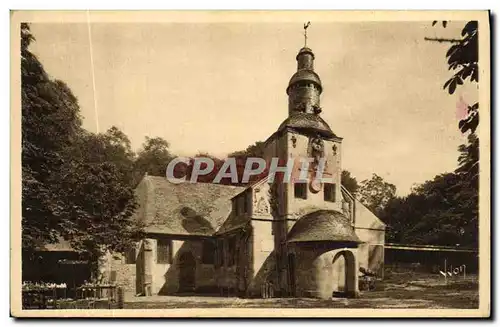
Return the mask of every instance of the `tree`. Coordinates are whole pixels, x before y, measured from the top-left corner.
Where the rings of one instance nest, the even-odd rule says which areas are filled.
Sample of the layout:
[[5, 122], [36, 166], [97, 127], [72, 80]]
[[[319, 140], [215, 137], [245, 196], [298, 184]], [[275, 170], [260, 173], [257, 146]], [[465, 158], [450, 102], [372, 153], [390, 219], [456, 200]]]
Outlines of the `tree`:
[[64, 82], [50, 79], [36, 56], [31, 53], [28, 48], [34, 38], [31, 33], [29, 25], [24, 23], [21, 26], [21, 90], [22, 112], [22, 239], [23, 250], [31, 251], [40, 243], [56, 242], [61, 228], [60, 223], [64, 217], [60, 210], [63, 205], [62, 200], [57, 196], [60, 185], [59, 173], [65, 161], [64, 154], [67, 148], [72, 146], [81, 128], [78, 101]]
[[[448, 69], [454, 72], [453, 76], [445, 82], [443, 88], [448, 90], [449, 94], [453, 94], [458, 86], [468, 80], [473, 83], [478, 83], [479, 79], [478, 50], [478, 21], [468, 21], [465, 25], [461, 33], [461, 38], [457, 39], [431, 38], [424, 38], [429, 41], [452, 43], [446, 54], [446, 58], [448, 58]], [[474, 134], [479, 123], [479, 104], [477, 101], [474, 105], [468, 106], [467, 117], [459, 121], [459, 129], [464, 133], [468, 131]], [[443, 27], [446, 27], [446, 22], [443, 22]], [[434, 26], [438, 21], [433, 21]]]
[[362, 180], [360, 190], [359, 188], [360, 201], [378, 216], [388, 202], [390, 200], [395, 197], [396, 189], [396, 185], [388, 183], [383, 180], [383, 178], [374, 173], [370, 180]]
[[141, 177], [145, 173], [155, 176], [166, 176], [166, 169], [168, 164], [172, 158], [172, 156], [169, 150], [169, 143], [161, 137], [153, 137], [155, 138], [146, 137], [145, 142], [138, 154], [135, 164], [136, 169]]
[[415, 188], [414, 196], [418, 196], [423, 201], [417, 206], [410, 206], [409, 210], [414, 212], [418, 210], [418, 214], [413, 220], [411, 225], [406, 228], [405, 236], [407, 242], [420, 244], [455, 245], [460, 243], [461, 226], [465, 223], [457, 209], [456, 197], [459, 180], [457, 175], [453, 173], [447, 173], [438, 175], [432, 180], [426, 182]]
[[407, 243], [407, 230], [418, 221], [421, 215], [418, 208], [424, 208], [424, 199], [420, 196], [412, 193], [405, 197], [395, 197], [389, 200], [382, 211], [379, 214], [379, 218], [387, 225], [386, 232], [386, 241], [392, 243]]
[[468, 145], [460, 145], [459, 150], [460, 154], [458, 160], [459, 166], [455, 172], [458, 176], [459, 186], [459, 190], [455, 196], [456, 200], [456, 210], [461, 216], [464, 242], [477, 246], [479, 207], [479, 138], [474, 134], [468, 135]]
[[259, 158], [263, 158], [264, 156], [265, 143], [261, 141], [258, 141], [254, 144], [249, 146], [244, 150], [236, 151], [230, 154], [229, 153], [229, 157], [243, 158], [254, 157]]
[[351, 176], [350, 172], [346, 170], [343, 170], [341, 174], [341, 183], [352, 195], [356, 194], [359, 188], [359, 185], [355, 177]]
[[76, 145], [68, 153], [71, 157], [63, 167], [61, 196], [66, 204], [62, 232], [63, 237], [70, 240], [71, 244], [75, 249], [89, 253], [95, 259], [99, 258], [105, 251], [122, 252], [141, 236], [141, 224], [132, 217], [136, 207], [133, 180], [133, 154], [130, 150], [128, 138], [120, 131], [115, 126], [103, 134], [94, 134], [86, 131], [82, 132]]
[[479, 142], [475, 134], [469, 134], [468, 145], [459, 146], [459, 166], [454, 172], [438, 175], [433, 179], [413, 188], [411, 193], [405, 197], [397, 197], [392, 199], [386, 204], [379, 217], [388, 225], [387, 234], [387, 241], [392, 242], [410, 244], [431, 244], [440, 245], [478, 247], [478, 176], [479, 172], [478, 157]]
[[[476, 247], [478, 235], [478, 191], [479, 169], [479, 141], [475, 133], [479, 123], [479, 105], [476, 103], [468, 107], [467, 117], [461, 120], [458, 126], [462, 133], [470, 132], [467, 143], [459, 146], [458, 168], [454, 172], [437, 175], [434, 179], [412, 188], [412, 192], [407, 197], [397, 197], [388, 201], [380, 214], [381, 219], [388, 224], [387, 241], [414, 244], [458, 245]], [[454, 94], [458, 86], [465, 82], [478, 83], [479, 77], [478, 54], [478, 22], [470, 21], [465, 24], [460, 39], [424, 38], [429, 41], [452, 43], [446, 54], [448, 61], [448, 69], [454, 73], [444, 84], [443, 88], [448, 90], [449, 94]], [[441, 24], [446, 28], [446, 21]], [[433, 25], [438, 23], [434, 20]]]
[[28, 46], [34, 39], [27, 24], [21, 25], [22, 121], [22, 242], [24, 254], [30, 254], [40, 245], [57, 242], [62, 237], [70, 242], [75, 249], [89, 253], [96, 263], [99, 256], [106, 250], [121, 251], [140, 231], [132, 219], [135, 202], [132, 184], [133, 153], [130, 149], [130, 143], [126, 135], [114, 127], [103, 134], [93, 134], [81, 128], [78, 100], [64, 82], [50, 79], [37, 58], [29, 51]]
[[[458, 177], [458, 182], [454, 187], [456, 201], [456, 210], [457, 210], [463, 225], [465, 225], [462, 230], [464, 235], [463, 239], [467, 239], [467, 243], [477, 244], [478, 213], [479, 141], [475, 133], [479, 123], [479, 103], [477, 102], [467, 107], [467, 116], [459, 122], [459, 128], [462, 133], [470, 132], [468, 139], [468, 145], [462, 145], [458, 148], [460, 153], [459, 160], [459, 166], [455, 172]], [[458, 85], [462, 85], [466, 81], [477, 84], [479, 80], [478, 43], [478, 21], [469, 21], [465, 25], [461, 33], [461, 38], [457, 39], [436, 39], [426, 38], [427, 40], [441, 42], [447, 42], [452, 44], [446, 54], [448, 61], [448, 68], [455, 73], [443, 86], [450, 94], [454, 93]], [[433, 25], [437, 24], [436, 20]], [[445, 23], [442, 27], [446, 27]]]

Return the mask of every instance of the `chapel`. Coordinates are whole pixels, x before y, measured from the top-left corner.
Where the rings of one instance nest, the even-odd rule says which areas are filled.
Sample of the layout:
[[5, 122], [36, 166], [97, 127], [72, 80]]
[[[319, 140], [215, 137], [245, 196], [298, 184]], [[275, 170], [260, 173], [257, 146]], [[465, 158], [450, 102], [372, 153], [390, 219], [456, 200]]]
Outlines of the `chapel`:
[[288, 96], [288, 114], [264, 144], [264, 159], [269, 160], [274, 157], [285, 160], [304, 157], [313, 158], [310, 171], [305, 173], [312, 175], [317, 164], [324, 159], [324, 174], [331, 182], [323, 183], [311, 178], [307, 182], [269, 183], [267, 177], [244, 187], [209, 183], [171, 183], [165, 177], [145, 176], [136, 189], [139, 207], [134, 216], [144, 224], [146, 237], [125, 254], [109, 254], [101, 263], [101, 273], [110, 281], [124, 287], [127, 294], [145, 296], [207, 293], [227, 296], [260, 297], [265, 296], [330, 298], [334, 296], [359, 296], [358, 276], [361, 267], [383, 276], [385, 224], [362, 204], [341, 184], [342, 162], [342, 138], [334, 133], [321, 114], [330, 108], [322, 108], [320, 100], [324, 90], [320, 77], [314, 68], [315, 54], [305, 45], [296, 55], [297, 67], [285, 88]]

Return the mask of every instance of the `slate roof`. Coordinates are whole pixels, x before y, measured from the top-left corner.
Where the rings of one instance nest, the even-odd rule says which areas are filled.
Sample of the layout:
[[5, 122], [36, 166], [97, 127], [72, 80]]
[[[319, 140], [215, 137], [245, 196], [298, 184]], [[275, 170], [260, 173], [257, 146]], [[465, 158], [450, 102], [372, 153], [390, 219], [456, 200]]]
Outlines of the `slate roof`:
[[310, 113], [297, 112], [287, 118], [279, 127], [278, 132], [288, 127], [293, 129], [319, 133], [324, 136], [329, 137], [337, 137], [333, 132], [328, 124], [318, 115]]
[[301, 69], [292, 75], [292, 76], [289, 82], [289, 84], [287, 88], [287, 94], [289, 91], [291, 86], [302, 81], [315, 83], [319, 88], [321, 93], [322, 88], [322, 84], [321, 80], [319, 76], [315, 71], [308, 69]]
[[223, 223], [221, 227], [217, 230], [216, 235], [221, 235], [237, 229], [242, 228], [248, 225], [251, 221], [249, 216], [242, 215], [236, 216], [238, 215], [231, 214], [229, 218]]
[[304, 47], [300, 49], [298, 55], [297, 53], [296, 59], [298, 59], [298, 58], [301, 54], [308, 53], [312, 55], [314, 59], [314, 56], [315, 58], [313, 51], [308, 47]]
[[326, 241], [343, 242], [347, 242], [362, 243], [356, 235], [353, 228], [350, 223], [349, 219], [343, 214], [337, 211], [331, 210], [318, 210], [305, 215], [297, 221], [289, 232], [287, 242], [322, 242]]
[[232, 210], [231, 198], [242, 191], [244, 187], [207, 183], [191, 183], [187, 182], [178, 184], [171, 183], [164, 177], [146, 176], [141, 183], [146, 183], [146, 187], [141, 191], [146, 193], [143, 202], [139, 204], [144, 207], [141, 219], [146, 224], [145, 231], [151, 233], [183, 235], [211, 236], [216, 232], [231, 214]]

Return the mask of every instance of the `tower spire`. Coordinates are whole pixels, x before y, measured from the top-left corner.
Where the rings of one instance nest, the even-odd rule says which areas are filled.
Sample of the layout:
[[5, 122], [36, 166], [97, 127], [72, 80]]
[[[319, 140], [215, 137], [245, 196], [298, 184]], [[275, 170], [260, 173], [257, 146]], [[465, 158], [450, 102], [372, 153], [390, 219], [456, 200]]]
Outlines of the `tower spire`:
[[318, 115], [321, 111], [320, 102], [320, 96], [322, 92], [322, 84], [318, 75], [314, 70], [314, 54], [311, 49], [307, 47], [307, 30], [311, 24], [309, 21], [303, 25], [304, 31], [304, 47], [300, 49], [296, 57], [297, 63], [297, 70], [290, 80], [287, 90], [289, 101], [289, 116], [299, 112]]
[[304, 23], [304, 46], [306, 49], [307, 45], [307, 29], [310, 25], [310, 21], [306, 22], [308, 23]]

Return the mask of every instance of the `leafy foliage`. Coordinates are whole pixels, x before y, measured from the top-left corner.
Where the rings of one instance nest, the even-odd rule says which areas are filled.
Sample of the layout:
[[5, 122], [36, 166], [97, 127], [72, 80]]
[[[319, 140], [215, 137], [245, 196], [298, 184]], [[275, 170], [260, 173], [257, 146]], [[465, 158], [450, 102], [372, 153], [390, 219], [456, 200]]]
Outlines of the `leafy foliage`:
[[54, 192], [59, 186], [58, 173], [65, 162], [64, 151], [73, 144], [81, 127], [78, 104], [75, 97], [62, 81], [51, 80], [36, 56], [29, 52], [27, 47], [34, 39], [27, 24], [21, 24], [21, 69], [22, 133], [22, 217], [23, 235], [22, 242], [24, 248], [34, 248], [38, 242], [53, 242], [57, 240], [60, 223], [63, 216], [58, 212], [62, 201], [55, 196]]
[[27, 24], [21, 25], [22, 121], [22, 240], [24, 253], [32, 252], [40, 245], [58, 242], [61, 237], [69, 241], [74, 248], [89, 253], [95, 259], [106, 250], [121, 251], [140, 231], [140, 226], [136, 226], [131, 217], [136, 204], [133, 189], [133, 165], [134, 155], [130, 148], [130, 142], [124, 133], [114, 126], [103, 134], [93, 134], [84, 130], [81, 125], [78, 101], [69, 88], [64, 82], [50, 79], [40, 62], [27, 48], [34, 39]]
[[[458, 126], [462, 133], [471, 132], [468, 137], [468, 144], [459, 146], [459, 166], [455, 172], [438, 175], [432, 180], [415, 187], [407, 197], [391, 199], [379, 215], [389, 226], [387, 237], [389, 241], [407, 243], [477, 246], [478, 229], [479, 141], [475, 133], [479, 123], [479, 103], [468, 106], [468, 116], [460, 121]], [[443, 88], [448, 90], [449, 94], [453, 94], [459, 85], [463, 85], [466, 80], [476, 84], [479, 80], [478, 51], [478, 21], [468, 21], [462, 30], [460, 39], [425, 38], [430, 41], [453, 43], [445, 54], [448, 61], [448, 69], [454, 72], [453, 76], [444, 84]], [[434, 21], [432, 25], [436, 25], [438, 21]], [[448, 25], [443, 21], [444, 28]]]
[[359, 198], [361, 202], [377, 215], [381, 212], [389, 201], [395, 197], [396, 189], [395, 185], [384, 181], [383, 178], [374, 173], [370, 180], [364, 180], [361, 182], [361, 186], [359, 190]]
[[[476, 84], [479, 80], [478, 49], [478, 21], [468, 21], [462, 30], [460, 39], [447, 40], [445, 39], [425, 39], [440, 42], [445, 41], [453, 43], [447, 51], [446, 56], [448, 63], [448, 69], [454, 73], [452, 77], [444, 84], [443, 88], [448, 90], [449, 94], [454, 94], [458, 85], [463, 85], [466, 80]], [[469, 131], [474, 134], [479, 122], [479, 103], [468, 106], [468, 116], [459, 122], [459, 128], [462, 133]], [[435, 25], [437, 21], [433, 21], [433, 26]], [[445, 21], [442, 27], [446, 27]]]
[[253, 157], [262, 158], [264, 155], [264, 142], [258, 140], [255, 144], [248, 146], [245, 150], [237, 151], [234, 152], [229, 155], [230, 157], [243, 158]]
[[355, 177], [353, 177], [349, 171], [345, 170], [343, 170], [341, 174], [341, 184], [353, 195], [357, 193], [360, 186], [359, 185]]
[[117, 251], [122, 251], [128, 247], [132, 241], [139, 238], [141, 226], [132, 218], [136, 205], [134, 193], [133, 153], [130, 149], [130, 143], [127, 137], [115, 127], [111, 127], [105, 134], [95, 134], [87, 132], [82, 132], [75, 146], [69, 150], [70, 160], [63, 168], [64, 177], [62, 181], [61, 195], [67, 205], [62, 235], [66, 238], [70, 239], [73, 246], [80, 250], [99, 254], [106, 250]]
[[146, 137], [146, 139], [141, 150], [139, 151], [137, 159], [135, 163], [135, 169], [141, 177], [146, 173], [155, 176], [166, 176], [166, 167], [173, 157], [169, 150], [169, 143], [161, 137], [156, 137], [152, 138]]
[[432, 180], [415, 187], [407, 197], [396, 197], [391, 199], [380, 213], [380, 218], [388, 225], [387, 236], [387, 241], [396, 243], [415, 244], [456, 245], [477, 247], [478, 225], [478, 168], [477, 159], [479, 143], [476, 135], [470, 134], [468, 145], [460, 145], [459, 167], [455, 172], [438, 175]]
[[[478, 243], [478, 231], [479, 141], [475, 133], [479, 123], [479, 103], [468, 106], [468, 116], [460, 121], [458, 127], [462, 133], [470, 132], [467, 144], [459, 146], [458, 168], [454, 172], [438, 175], [434, 179], [414, 188], [409, 196], [393, 198], [386, 205], [380, 216], [389, 226], [387, 237], [389, 241], [401, 243], [433, 244], [444, 245], [458, 245], [476, 247]], [[463, 28], [460, 39], [427, 38], [425, 40], [452, 43], [446, 54], [448, 61], [448, 67], [454, 74], [443, 86], [450, 94], [454, 94], [458, 86], [467, 81], [477, 83], [479, 79], [478, 52], [478, 21], [469, 21]], [[443, 27], [447, 26], [443, 21]], [[434, 21], [433, 26], [438, 22]]]

